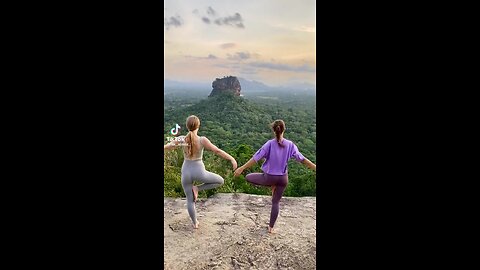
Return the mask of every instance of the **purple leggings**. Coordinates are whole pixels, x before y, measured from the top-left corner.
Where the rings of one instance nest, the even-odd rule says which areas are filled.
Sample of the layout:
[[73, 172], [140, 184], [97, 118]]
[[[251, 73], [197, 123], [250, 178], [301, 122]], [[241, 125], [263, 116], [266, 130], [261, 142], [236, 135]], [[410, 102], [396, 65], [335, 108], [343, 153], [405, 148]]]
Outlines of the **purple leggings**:
[[279, 213], [279, 202], [286, 187], [288, 183], [288, 175], [271, 175], [264, 173], [251, 173], [246, 175], [246, 180], [251, 183], [255, 185], [266, 186], [275, 186], [275, 190], [272, 197], [272, 206], [270, 220], [269, 226], [273, 228]]

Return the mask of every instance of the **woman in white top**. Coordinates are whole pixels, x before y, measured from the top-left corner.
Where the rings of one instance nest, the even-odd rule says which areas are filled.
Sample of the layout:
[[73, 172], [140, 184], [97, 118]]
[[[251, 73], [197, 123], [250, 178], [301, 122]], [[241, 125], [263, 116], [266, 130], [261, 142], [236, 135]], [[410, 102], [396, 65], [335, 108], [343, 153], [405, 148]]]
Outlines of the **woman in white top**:
[[[187, 198], [187, 209], [195, 228], [198, 228], [199, 223], [196, 217], [195, 203], [197, 199], [199, 191], [203, 190], [212, 189], [220, 186], [224, 183], [224, 179], [220, 175], [206, 171], [202, 160], [204, 148], [213, 152], [224, 159], [231, 161], [234, 171], [237, 167], [237, 163], [233, 157], [214, 145], [204, 136], [198, 136], [197, 133], [200, 126], [200, 120], [196, 115], [192, 115], [187, 118], [186, 125], [189, 131], [185, 138], [185, 143], [181, 144], [178, 141], [174, 141], [164, 146], [164, 150], [169, 150], [177, 147], [183, 145], [184, 161], [181, 172], [181, 180], [183, 188]], [[198, 186], [193, 186], [193, 181], [198, 181], [204, 183]]]

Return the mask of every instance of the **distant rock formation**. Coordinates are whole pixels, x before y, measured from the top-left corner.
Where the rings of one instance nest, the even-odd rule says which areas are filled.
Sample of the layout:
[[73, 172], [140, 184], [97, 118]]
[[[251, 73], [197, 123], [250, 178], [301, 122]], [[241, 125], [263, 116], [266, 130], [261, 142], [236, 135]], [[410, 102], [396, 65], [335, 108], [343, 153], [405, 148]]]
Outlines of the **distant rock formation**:
[[212, 84], [212, 88], [213, 88], [209, 96], [210, 97], [223, 93], [227, 92], [232, 93], [236, 96], [240, 96], [241, 86], [239, 80], [234, 76], [227, 76], [220, 79], [221, 78], [216, 78], [216, 79]]

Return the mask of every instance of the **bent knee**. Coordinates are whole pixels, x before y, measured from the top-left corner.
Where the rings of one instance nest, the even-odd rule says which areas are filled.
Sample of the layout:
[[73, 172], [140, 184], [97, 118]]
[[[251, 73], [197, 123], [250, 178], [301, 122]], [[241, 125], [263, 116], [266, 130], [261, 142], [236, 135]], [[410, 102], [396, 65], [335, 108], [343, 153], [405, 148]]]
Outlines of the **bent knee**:
[[223, 177], [215, 173], [208, 174], [210, 175], [205, 178], [209, 180], [209, 183], [222, 185], [224, 184], [224, 180]]

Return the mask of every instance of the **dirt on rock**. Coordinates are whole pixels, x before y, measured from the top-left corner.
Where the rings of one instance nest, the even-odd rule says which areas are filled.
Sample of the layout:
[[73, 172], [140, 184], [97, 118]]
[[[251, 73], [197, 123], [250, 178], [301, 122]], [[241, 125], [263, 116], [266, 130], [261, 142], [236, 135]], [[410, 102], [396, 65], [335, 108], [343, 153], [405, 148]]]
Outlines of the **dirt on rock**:
[[164, 269], [170, 270], [197, 269], [316, 269], [316, 197], [283, 197], [280, 202], [280, 212], [275, 225], [274, 235], [267, 232], [271, 207], [271, 196], [245, 194], [241, 193], [231, 194], [219, 193], [207, 199], [201, 198], [196, 202], [197, 217], [200, 224], [198, 229], [194, 229], [187, 211], [185, 198], [164, 198]]

